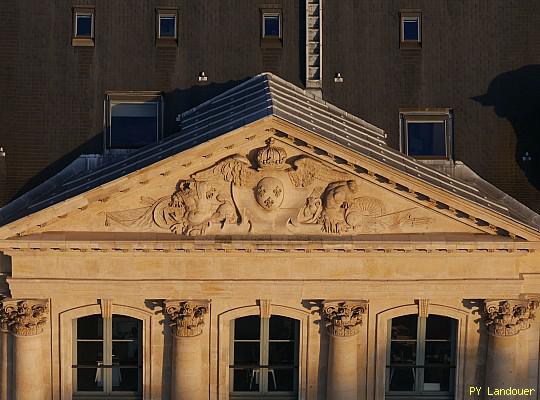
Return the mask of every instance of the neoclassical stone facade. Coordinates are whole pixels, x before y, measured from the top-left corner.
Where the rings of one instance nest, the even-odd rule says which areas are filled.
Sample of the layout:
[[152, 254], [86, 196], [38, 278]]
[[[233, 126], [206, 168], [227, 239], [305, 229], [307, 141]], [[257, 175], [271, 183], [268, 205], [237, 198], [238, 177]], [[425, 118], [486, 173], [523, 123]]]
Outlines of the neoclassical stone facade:
[[[349, 146], [316, 126], [310, 129], [273, 114], [209, 138], [181, 146], [174, 153], [143, 166], [141, 161], [161, 149], [142, 150], [140, 159], [99, 171], [69, 184], [27, 215], [0, 227], [0, 261], [6, 280], [0, 315], [0, 399], [93, 399], [98, 398], [214, 400], [263, 398], [317, 400], [435, 399], [487, 399], [486, 387], [531, 389], [529, 399], [537, 399], [540, 331], [534, 317], [540, 297], [540, 231], [491, 198], [485, 197], [476, 188], [386, 148], [376, 127], [341, 114], [333, 117]], [[355, 128], [363, 132], [358, 143], [346, 135]], [[470, 393], [470, 387], [483, 387], [483, 393]], [[367, 139], [376, 147], [366, 151]], [[108, 175], [125, 171], [112, 180]]]

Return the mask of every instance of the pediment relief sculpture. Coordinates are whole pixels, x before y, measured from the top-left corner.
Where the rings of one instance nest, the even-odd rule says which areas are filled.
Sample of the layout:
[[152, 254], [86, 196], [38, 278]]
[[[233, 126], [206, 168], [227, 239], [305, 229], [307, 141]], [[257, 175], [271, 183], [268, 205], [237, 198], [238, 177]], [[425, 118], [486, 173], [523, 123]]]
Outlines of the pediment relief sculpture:
[[336, 169], [308, 156], [302, 155], [288, 156], [286, 150], [270, 138], [264, 147], [255, 149], [246, 156], [236, 154], [223, 159], [209, 167], [193, 174], [187, 179], [180, 180], [172, 194], [156, 199], [143, 197], [141, 208], [107, 212], [105, 224], [128, 227], [154, 228], [168, 230], [180, 235], [195, 236], [210, 234], [296, 234], [318, 234], [325, 233], [333, 235], [390, 231], [399, 233], [403, 229], [413, 230], [429, 225], [433, 220], [422, 215], [414, 216], [415, 207], [396, 209], [381, 199], [366, 195], [369, 183], [361, 182], [353, 175]]

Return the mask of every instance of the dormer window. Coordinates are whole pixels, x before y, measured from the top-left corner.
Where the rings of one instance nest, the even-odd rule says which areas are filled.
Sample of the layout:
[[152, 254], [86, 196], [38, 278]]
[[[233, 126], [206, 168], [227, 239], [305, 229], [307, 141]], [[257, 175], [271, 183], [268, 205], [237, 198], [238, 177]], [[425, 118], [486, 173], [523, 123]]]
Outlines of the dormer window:
[[452, 111], [448, 109], [440, 109], [431, 111], [419, 110], [408, 110], [400, 112], [401, 140], [402, 152], [419, 159], [452, 159]]
[[106, 149], [130, 149], [139, 148], [157, 142], [161, 136], [162, 120], [162, 100], [160, 92], [127, 92], [123, 93], [108, 93], [106, 101]]

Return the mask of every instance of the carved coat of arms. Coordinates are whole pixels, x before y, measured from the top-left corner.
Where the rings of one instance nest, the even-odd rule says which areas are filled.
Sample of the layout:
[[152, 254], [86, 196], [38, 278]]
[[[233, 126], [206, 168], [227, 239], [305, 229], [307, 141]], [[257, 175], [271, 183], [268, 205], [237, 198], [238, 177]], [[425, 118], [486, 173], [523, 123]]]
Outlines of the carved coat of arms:
[[106, 225], [117, 224], [128, 227], [152, 226], [168, 230], [177, 234], [194, 236], [208, 234], [277, 233], [332, 234], [376, 232], [386, 229], [398, 229], [404, 226], [414, 227], [431, 223], [428, 218], [412, 217], [411, 209], [390, 211], [381, 200], [366, 195], [356, 179], [349, 174], [330, 167], [309, 156], [288, 157], [284, 148], [277, 146], [274, 139], [270, 137], [264, 147], [255, 150], [252, 160], [242, 155], [234, 155], [221, 160], [210, 167], [191, 175], [189, 179], [180, 180], [173, 194], [158, 199], [142, 198], [144, 206], [140, 208], [106, 213]]

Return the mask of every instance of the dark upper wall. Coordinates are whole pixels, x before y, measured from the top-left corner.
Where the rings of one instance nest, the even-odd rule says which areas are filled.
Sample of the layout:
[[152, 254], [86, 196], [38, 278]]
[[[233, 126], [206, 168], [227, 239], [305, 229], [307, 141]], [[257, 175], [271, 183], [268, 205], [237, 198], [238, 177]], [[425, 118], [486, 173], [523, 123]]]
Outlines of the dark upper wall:
[[[389, 136], [388, 144], [397, 148], [399, 144], [399, 108], [447, 107], [455, 109], [455, 158], [466, 163], [481, 176], [540, 213], [540, 2], [536, 0], [346, 0], [330, 1], [324, 3], [324, 94], [326, 99], [386, 130]], [[423, 18], [422, 49], [399, 49], [399, 9], [421, 9]], [[339, 71], [345, 79], [343, 84], [333, 83], [333, 75]], [[532, 155], [532, 161], [521, 161], [526, 150]]]
[[[93, 153], [102, 151], [103, 101], [106, 90], [161, 90], [166, 99], [165, 134], [175, 131], [175, 115], [251, 76], [269, 70], [299, 86], [303, 84], [304, 66], [303, 29], [303, 0], [79, 0], [1, 0], [0, 5], [0, 93], [0, 145], [6, 149], [5, 167], [0, 166], [0, 206], [60, 168], [81, 153]], [[540, 182], [535, 189], [528, 179], [534, 180], [535, 161], [518, 164], [524, 149], [531, 149], [540, 158], [540, 139], [531, 139], [536, 120], [520, 108], [511, 112], [499, 105], [518, 75], [522, 81], [524, 97], [515, 92], [516, 101], [534, 105], [535, 100], [524, 95], [531, 90], [535, 64], [540, 64], [540, 3], [535, 0], [325, 0], [323, 18], [324, 98], [388, 131], [390, 145], [398, 147], [398, 109], [408, 107], [449, 107], [455, 109], [455, 155], [491, 182], [534, 209], [540, 212]], [[283, 9], [283, 49], [260, 49], [260, 9], [265, 4], [281, 4]], [[76, 48], [71, 45], [71, 7], [86, 4], [95, 6], [95, 48]], [[179, 46], [175, 48], [157, 48], [154, 43], [155, 7], [176, 6], [179, 10]], [[423, 41], [421, 50], [399, 50], [399, 9], [421, 9], [423, 14]], [[197, 84], [197, 74], [203, 70], [209, 75], [208, 85]], [[344, 84], [334, 84], [333, 77], [338, 70], [345, 77]], [[500, 75], [507, 84], [493, 84]], [[511, 72], [527, 65], [533, 68]]]

